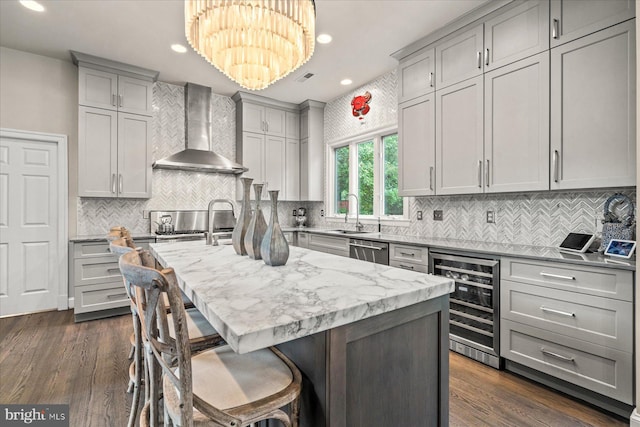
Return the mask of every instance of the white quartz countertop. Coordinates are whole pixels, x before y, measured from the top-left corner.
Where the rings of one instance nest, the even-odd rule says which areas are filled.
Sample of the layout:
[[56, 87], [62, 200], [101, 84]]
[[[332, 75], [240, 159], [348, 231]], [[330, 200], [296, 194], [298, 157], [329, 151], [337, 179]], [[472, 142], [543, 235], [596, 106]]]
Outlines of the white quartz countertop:
[[245, 353], [323, 331], [448, 294], [454, 290], [454, 282], [449, 279], [361, 261], [290, 246], [290, 256], [286, 265], [278, 267], [267, 266], [263, 261], [237, 255], [231, 245], [208, 246], [201, 241], [150, 244], [151, 251], [163, 266], [173, 268], [183, 291], [236, 352]]

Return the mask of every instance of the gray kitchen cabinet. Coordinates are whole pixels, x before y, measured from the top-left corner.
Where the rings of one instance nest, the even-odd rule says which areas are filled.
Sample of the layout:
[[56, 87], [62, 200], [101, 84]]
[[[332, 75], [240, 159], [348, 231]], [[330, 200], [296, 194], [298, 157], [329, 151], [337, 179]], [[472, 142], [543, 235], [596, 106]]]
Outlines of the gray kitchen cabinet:
[[486, 73], [484, 77], [484, 116], [485, 120], [484, 131], [484, 191], [488, 193], [518, 191], [536, 191], [549, 190], [549, 52], [547, 51]]
[[309, 249], [309, 233], [305, 232], [298, 231], [297, 234], [295, 241], [295, 245], [299, 247], [305, 248]]
[[391, 243], [389, 249], [389, 265], [395, 267], [424, 273], [428, 273], [428, 249], [424, 247], [397, 244]]
[[436, 157], [435, 166], [436, 176], [435, 181], [437, 195], [479, 193], [483, 192], [483, 77], [479, 76], [436, 91]]
[[[119, 269], [117, 257], [110, 253], [109, 245], [106, 241], [81, 241], [69, 243], [69, 271], [70, 295], [74, 295], [74, 309], [75, 321], [80, 321], [101, 318], [130, 312], [130, 305]], [[148, 249], [148, 244], [155, 241], [155, 239], [136, 239], [136, 245]]]
[[151, 156], [150, 149], [151, 127], [151, 117], [96, 108], [80, 106], [78, 120], [79, 125], [78, 146], [78, 193], [80, 197], [131, 198], [151, 198]]
[[300, 200], [307, 201], [324, 201], [324, 195], [323, 181], [324, 171], [324, 108], [325, 104], [317, 101], [308, 100], [301, 104], [300, 109], [300, 162], [299, 166], [300, 174]]
[[[505, 368], [519, 373], [601, 405], [606, 401], [609, 410], [615, 410], [617, 404], [611, 400], [628, 405], [633, 404], [633, 300], [634, 279], [632, 271], [502, 257], [501, 264], [500, 303], [501, 325], [501, 355], [506, 359]], [[566, 383], [545, 380], [539, 373], [561, 380]], [[565, 383], [581, 388], [567, 387]]]
[[343, 237], [326, 236], [328, 235], [310, 233], [308, 236], [308, 249], [314, 250], [341, 256], [349, 257], [349, 238]]
[[401, 103], [432, 93], [435, 89], [435, 49], [432, 47], [428, 47], [421, 50], [415, 54], [403, 60], [398, 67], [398, 102]]
[[400, 104], [398, 111], [398, 136], [399, 140], [398, 167], [399, 175], [398, 180], [400, 196], [422, 196], [435, 194], [435, 114], [435, 94], [431, 93]]
[[489, 71], [539, 53], [549, 49], [549, 7], [548, 0], [530, 0], [523, 2], [516, 2], [497, 11], [484, 22], [484, 72]]
[[627, 186], [636, 186], [636, 132], [635, 127], [636, 105], [635, 20], [631, 20], [564, 44], [551, 50], [551, 189], [570, 189]]
[[551, 0], [550, 5], [551, 46], [552, 48], [630, 19], [635, 16], [635, 0]]
[[481, 75], [483, 71], [483, 23], [469, 28], [466, 27], [448, 37], [443, 41], [435, 45], [435, 62], [436, 70], [435, 74], [436, 88], [439, 90], [468, 79]]
[[[238, 92], [232, 98], [236, 103], [236, 160], [241, 164], [250, 169], [241, 176], [253, 178], [255, 183], [264, 183], [262, 200], [268, 200], [268, 190], [279, 190], [279, 200], [299, 200], [300, 195], [299, 186], [300, 163], [298, 142], [300, 121], [297, 105], [277, 101], [255, 95], [242, 92]], [[238, 180], [237, 192], [238, 198], [241, 198], [242, 186]], [[255, 198], [252, 190], [251, 199]]]

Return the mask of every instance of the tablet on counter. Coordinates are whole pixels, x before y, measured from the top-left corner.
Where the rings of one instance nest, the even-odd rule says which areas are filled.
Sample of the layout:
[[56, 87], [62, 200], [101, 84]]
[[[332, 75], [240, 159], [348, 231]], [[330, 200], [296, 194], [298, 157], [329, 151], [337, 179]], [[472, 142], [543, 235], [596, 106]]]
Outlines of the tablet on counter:
[[585, 233], [575, 233], [571, 232], [562, 242], [559, 247], [562, 250], [573, 252], [583, 253], [587, 251], [593, 242], [595, 238], [595, 234]]
[[604, 254], [614, 257], [626, 258], [627, 259], [632, 256], [636, 246], [636, 241], [612, 239], [605, 250]]

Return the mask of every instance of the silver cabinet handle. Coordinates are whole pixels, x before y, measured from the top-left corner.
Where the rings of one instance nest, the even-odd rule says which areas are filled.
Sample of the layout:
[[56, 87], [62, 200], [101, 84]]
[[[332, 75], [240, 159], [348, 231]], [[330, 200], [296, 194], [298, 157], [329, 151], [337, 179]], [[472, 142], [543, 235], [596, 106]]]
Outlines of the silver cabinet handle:
[[111, 102], [112, 106], [116, 106], [116, 94], [112, 94], [112, 98]]
[[554, 39], [558, 39], [559, 37], [559, 20], [557, 19], [553, 19], [552, 24], [552, 38]]
[[124, 297], [128, 297], [129, 296], [125, 293], [120, 293], [118, 294], [109, 295], [108, 294], [107, 299], [120, 299]]
[[414, 270], [414, 266], [410, 266], [402, 264], [398, 264], [401, 268], [410, 270]]
[[568, 357], [551, 351], [547, 350], [543, 347], [541, 347], [540, 350], [543, 354], [554, 357], [556, 358], [564, 361], [575, 362], [575, 358], [573, 357]]
[[374, 250], [379, 251], [383, 251], [387, 249], [386, 247], [379, 247], [375, 246], [363, 245], [355, 243], [349, 243], [349, 246], [356, 247], [365, 248]]
[[485, 49], [485, 65], [488, 66], [489, 64], [489, 49], [487, 49], [489, 48]]
[[540, 310], [544, 312], [546, 312], [556, 314], [567, 317], [576, 317], [575, 314], [576, 313], [562, 311], [549, 308], [544, 306], [540, 306]]
[[122, 193], [123, 191], [123, 179], [122, 174], [119, 174], [119, 180], [118, 178], [119, 183], [118, 185], [119, 189], [119, 193]]
[[482, 54], [479, 50], [477, 53], [477, 68], [480, 69], [482, 68]]
[[560, 279], [569, 280], [576, 280], [575, 277], [571, 276], [568, 276], [553, 274], [552, 273], [540, 272], [540, 275], [544, 277]]
[[432, 192], [434, 190], [433, 181], [433, 176], [434, 168], [432, 165], [429, 170], [429, 187]]
[[554, 182], [557, 183], [559, 182], [559, 152], [558, 150], [554, 150], [553, 157], [553, 162], [554, 178]]
[[116, 193], [116, 174], [114, 173], [111, 178], [111, 191], [112, 193]]
[[123, 105], [123, 95], [119, 95], [119, 107], [122, 107]]
[[409, 256], [413, 257], [416, 255], [413, 253], [409, 253], [400, 251], [400, 254], [404, 256]]
[[478, 187], [482, 188], [482, 160], [479, 160], [478, 165], [478, 171], [477, 175], [478, 181]]
[[433, 72], [430, 72], [429, 75], [429, 86], [432, 87], [433, 87]]
[[118, 268], [111, 268], [107, 269], [107, 272], [111, 273], [112, 272], [120, 273], [120, 269]]
[[489, 181], [490, 173], [490, 160], [488, 159], [486, 160], [485, 179], [485, 186], [488, 187], [490, 186], [490, 179]]

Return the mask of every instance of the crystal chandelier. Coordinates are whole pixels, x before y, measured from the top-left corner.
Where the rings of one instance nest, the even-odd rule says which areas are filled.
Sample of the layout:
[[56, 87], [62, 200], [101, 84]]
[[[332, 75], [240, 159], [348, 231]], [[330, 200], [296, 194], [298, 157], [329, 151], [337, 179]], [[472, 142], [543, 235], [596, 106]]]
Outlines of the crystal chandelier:
[[244, 88], [251, 90], [260, 90], [285, 76], [305, 63], [313, 53], [315, 45], [315, 4], [313, 0], [185, 0], [185, 29], [188, 42], [197, 52], [224, 74]]

